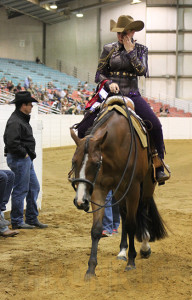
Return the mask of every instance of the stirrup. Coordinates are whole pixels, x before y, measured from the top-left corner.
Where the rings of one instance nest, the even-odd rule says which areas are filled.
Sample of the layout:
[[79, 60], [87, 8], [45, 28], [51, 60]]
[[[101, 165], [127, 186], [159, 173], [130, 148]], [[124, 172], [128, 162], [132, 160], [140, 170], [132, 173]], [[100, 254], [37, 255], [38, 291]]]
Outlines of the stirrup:
[[157, 151], [155, 151], [152, 155], [152, 160], [153, 170], [153, 174], [155, 182], [158, 182], [160, 186], [161, 185], [164, 184], [164, 181], [160, 182], [157, 181], [156, 176], [156, 169], [160, 167], [162, 167], [166, 170], [168, 174], [167, 173], [167, 178], [165, 178], [165, 181], [170, 179], [171, 175], [170, 167], [166, 164], [165, 164], [164, 160], [159, 157]]

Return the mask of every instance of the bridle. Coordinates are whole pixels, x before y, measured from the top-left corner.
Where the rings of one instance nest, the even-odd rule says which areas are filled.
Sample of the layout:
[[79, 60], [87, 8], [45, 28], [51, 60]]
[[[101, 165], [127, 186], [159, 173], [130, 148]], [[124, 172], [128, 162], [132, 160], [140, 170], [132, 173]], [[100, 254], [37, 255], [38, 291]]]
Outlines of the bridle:
[[[93, 182], [92, 182], [89, 180], [82, 178], [77, 178], [71, 179], [72, 186], [76, 192], [77, 188], [76, 187], [76, 183], [85, 183], [89, 185], [90, 187], [90, 192], [89, 190], [90, 196], [91, 196], [93, 192], [96, 180], [97, 180], [98, 175], [100, 168], [102, 164], [102, 156], [100, 160], [97, 164], [95, 176]], [[91, 137], [92, 136], [88, 136], [85, 142], [84, 155], [87, 154], [88, 154], [89, 141]]]
[[[113, 194], [107, 201], [104, 205], [101, 205], [91, 200], [90, 201], [90, 202], [95, 205], [99, 207], [98, 208], [89, 212], [88, 210], [87, 213], [93, 213], [103, 208], [110, 207], [112, 207], [120, 203], [128, 192], [132, 183], [135, 171], [137, 158], [137, 148], [136, 137], [129, 110], [128, 109], [126, 103], [122, 94], [120, 95], [122, 96], [125, 106], [125, 110], [126, 112], [129, 125], [131, 134], [131, 138], [130, 149], [126, 165], [121, 178]], [[110, 205], [106, 205], [117, 192], [124, 178], [126, 171], [127, 171], [133, 150], [133, 143], [135, 146], [135, 154], [133, 167], [130, 180], [126, 190], [123, 195], [119, 200], [114, 203]], [[102, 156], [100, 160], [98, 163], [95, 176], [93, 182], [83, 178], [71, 179], [67, 178], [72, 182], [72, 186], [76, 192], [76, 188], [74, 184], [82, 182], [90, 185], [90, 195], [92, 195], [96, 181], [100, 168], [102, 164]], [[85, 141], [85, 145], [84, 154], [88, 153], [89, 139], [90, 141], [91, 135], [89, 135]], [[72, 169], [70, 173], [71, 176]]]

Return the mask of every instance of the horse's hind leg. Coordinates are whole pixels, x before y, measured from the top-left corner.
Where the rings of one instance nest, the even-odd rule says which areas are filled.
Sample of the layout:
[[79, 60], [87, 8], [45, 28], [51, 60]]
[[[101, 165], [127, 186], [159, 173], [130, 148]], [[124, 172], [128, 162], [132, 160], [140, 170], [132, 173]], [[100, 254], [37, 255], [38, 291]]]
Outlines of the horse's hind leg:
[[136, 268], [135, 265], [135, 259], [137, 255], [137, 253], [135, 249], [134, 240], [136, 229], [136, 225], [135, 220], [131, 219], [127, 220], [127, 230], [129, 238], [129, 244], [128, 257], [128, 261], [127, 265], [125, 269], [125, 271], [131, 270]]
[[151, 248], [149, 244], [150, 236], [147, 230], [144, 235], [143, 233], [143, 235], [142, 244], [140, 250], [140, 254], [142, 258], [149, 258], [151, 254]]
[[120, 207], [120, 211], [122, 222], [122, 231], [121, 236], [120, 251], [118, 255], [117, 254], [117, 259], [122, 260], [128, 261], [127, 260], [126, 252], [128, 247], [127, 240], [127, 234], [126, 225], [125, 220], [126, 222], [126, 215], [124, 210], [123, 212], [121, 208]]
[[135, 263], [135, 259], [137, 255], [137, 253], [135, 249], [134, 239], [135, 237], [137, 227], [136, 223], [136, 219], [139, 202], [140, 194], [140, 184], [136, 184], [132, 185], [132, 188], [129, 194], [129, 198], [127, 200], [127, 207], [126, 226], [127, 232], [129, 239], [128, 261], [125, 271], [130, 270], [131, 270], [136, 268]]

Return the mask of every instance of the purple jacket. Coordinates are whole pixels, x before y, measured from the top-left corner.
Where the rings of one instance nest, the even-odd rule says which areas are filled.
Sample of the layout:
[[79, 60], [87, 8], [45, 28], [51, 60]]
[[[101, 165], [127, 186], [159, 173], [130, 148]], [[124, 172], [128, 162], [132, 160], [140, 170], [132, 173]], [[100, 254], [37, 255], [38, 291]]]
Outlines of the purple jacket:
[[95, 82], [98, 83], [106, 79], [110, 80], [105, 84], [105, 88], [108, 89], [109, 83], [113, 82], [118, 84], [120, 88], [121, 93], [126, 96], [139, 95], [138, 82], [138, 76], [143, 76], [148, 77], [148, 48], [140, 44], [136, 43], [134, 50], [128, 53], [122, 44], [118, 42], [113, 42], [115, 43], [106, 44], [103, 49], [99, 62], [95, 78]]

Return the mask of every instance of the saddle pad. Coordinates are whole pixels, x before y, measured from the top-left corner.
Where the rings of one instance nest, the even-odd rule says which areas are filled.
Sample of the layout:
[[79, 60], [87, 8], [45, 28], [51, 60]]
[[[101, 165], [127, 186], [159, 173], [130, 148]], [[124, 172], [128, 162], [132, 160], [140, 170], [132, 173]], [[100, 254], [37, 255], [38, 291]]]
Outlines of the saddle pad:
[[[146, 132], [144, 131], [143, 127], [140, 122], [138, 118], [134, 115], [131, 114], [131, 120], [135, 130], [137, 133], [140, 139], [141, 143], [143, 147], [144, 148], [148, 147], [147, 138]], [[102, 114], [99, 118], [99, 121], [108, 111], [115, 110], [122, 114], [123, 115], [127, 118], [127, 114], [126, 112], [121, 106], [117, 105], [111, 105], [113, 106], [108, 106], [107, 108]]]

